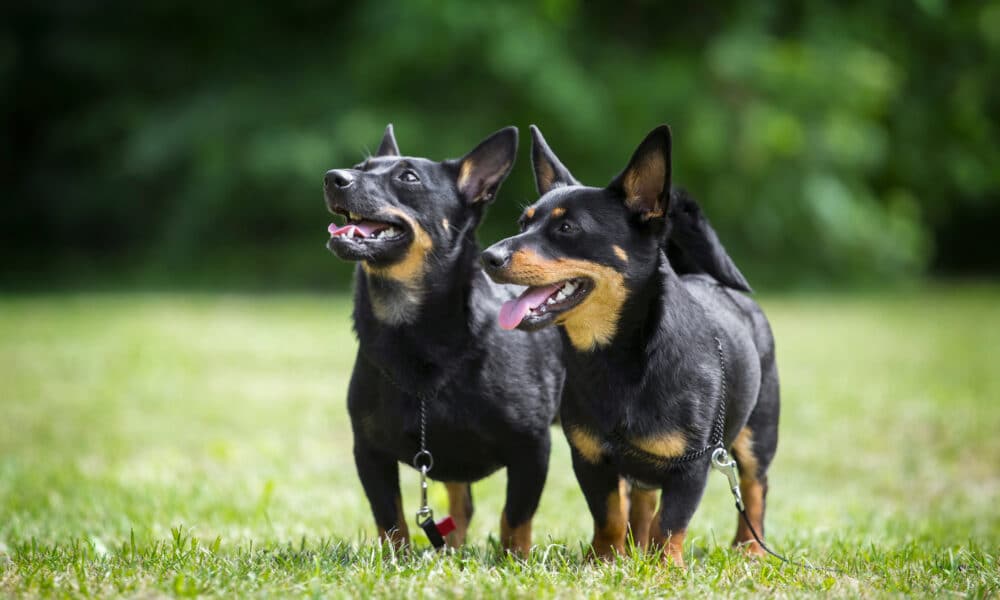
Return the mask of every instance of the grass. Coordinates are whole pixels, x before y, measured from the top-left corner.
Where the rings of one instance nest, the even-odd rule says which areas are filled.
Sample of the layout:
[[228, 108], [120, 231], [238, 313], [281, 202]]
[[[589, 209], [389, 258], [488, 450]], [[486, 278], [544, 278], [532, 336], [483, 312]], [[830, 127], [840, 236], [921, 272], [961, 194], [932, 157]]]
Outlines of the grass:
[[[537, 548], [525, 562], [499, 554], [495, 541], [504, 481], [502, 473], [473, 486], [477, 507], [468, 547], [459, 553], [395, 556], [372, 541], [374, 526], [354, 471], [344, 395], [354, 351], [347, 297], [289, 296], [74, 295], [0, 298], [0, 595], [428, 596], [523, 597], [818, 595], [850, 596], [923, 595], [997, 596], [1000, 592], [1000, 289], [983, 286], [886, 295], [762, 298], [776, 329], [784, 401], [779, 452], [772, 471], [768, 531], [773, 547], [795, 558], [840, 568], [844, 575], [805, 571], [767, 560], [752, 562], [727, 549], [737, 521], [723, 479], [715, 475], [689, 531], [686, 570], [664, 569], [652, 559], [635, 554], [610, 564], [592, 564], [581, 557], [592, 527], [569, 465], [566, 443], [557, 429], [549, 480], [534, 527]], [[404, 504], [411, 513], [418, 491], [412, 471], [403, 475]], [[431, 498], [440, 515], [445, 507], [444, 489], [436, 485]]]

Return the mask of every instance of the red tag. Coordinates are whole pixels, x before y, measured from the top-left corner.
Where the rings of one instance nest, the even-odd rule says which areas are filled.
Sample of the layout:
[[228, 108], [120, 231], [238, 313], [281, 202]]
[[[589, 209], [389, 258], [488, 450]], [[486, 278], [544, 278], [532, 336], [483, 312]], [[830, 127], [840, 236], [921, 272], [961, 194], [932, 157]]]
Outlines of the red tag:
[[436, 527], [442, 537], [446, 536], [450, 533], [456, 529], [455, 523], [451, 516], [448, 516], [441, 520], [436, 523]]

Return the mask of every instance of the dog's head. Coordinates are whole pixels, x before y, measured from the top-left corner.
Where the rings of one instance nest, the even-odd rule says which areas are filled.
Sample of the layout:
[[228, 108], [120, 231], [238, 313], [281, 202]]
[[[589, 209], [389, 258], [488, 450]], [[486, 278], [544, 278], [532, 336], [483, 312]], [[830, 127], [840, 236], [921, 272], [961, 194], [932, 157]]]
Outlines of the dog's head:
[[626, 168], [606, 188], [583, 187], [557, 158], [534, 125], [531, 129], [533, 139], [532, 160], [540, 199], [524, 211], [519, 221], [521, 233], [492, 245], [481, 255], [485, 269], [495, 281], [530, 286], [519, 298], [504, 305], [499, 318], [502, 328], [534, 330], [554, 324], [562, 324], [574, 346], [583, 351], [609, 343], [616, 332], [622, 308], [632, 291], [657, 270], [659, 252], [665, 235], [671, 176], [671, 139], [669, 127], [663, 125], [650, 132], [634, 153]]
[[486, 205], [490, 203], [513, 166], [518, 142], [517, 128], [508, 127], [493, 134], [461, 159], [438, 161], [401, 155], [390, 123], [375, 155], [349, 169], [328, 170], [324, 178], [325, 199], [329, 211], [346, 219], [343, 224], [330, 224], [328, 248], [341, 259], [360, 262], [367, 273], [388, 285], [401, 284], [412, 294], [432, 270], [448, 270], [456, 247], [460, 246], [482, 217]]

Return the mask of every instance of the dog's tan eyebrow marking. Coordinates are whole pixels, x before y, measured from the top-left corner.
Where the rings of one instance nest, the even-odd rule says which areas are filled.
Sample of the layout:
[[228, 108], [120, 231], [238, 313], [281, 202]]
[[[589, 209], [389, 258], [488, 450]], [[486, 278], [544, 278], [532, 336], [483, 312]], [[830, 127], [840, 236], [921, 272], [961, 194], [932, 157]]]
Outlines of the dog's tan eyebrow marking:
[[526, 219], [531, 219], [534, 217], [536, 210], [534, 207], [528, 207], [524, 212], [523, 214]]
[[629, 258], [627, 253], [624, 249], [617, 245], [613, 245], [612, 248], [616, 256], [622, 260], [623, 262], [628, 263]]
[[566, 209], [562, 207], [557, 207], [552, 210], [551, 215], [553, 218], [557, 218], [565, 214], [566, 213]]

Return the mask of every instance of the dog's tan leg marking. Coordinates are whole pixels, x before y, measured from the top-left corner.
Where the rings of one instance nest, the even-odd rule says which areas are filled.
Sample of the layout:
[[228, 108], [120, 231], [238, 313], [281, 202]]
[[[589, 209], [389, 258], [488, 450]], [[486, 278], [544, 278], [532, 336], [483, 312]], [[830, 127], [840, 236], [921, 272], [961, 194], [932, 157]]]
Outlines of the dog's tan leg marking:
[[635, 545], [642, 549], [648, 548], [650, 539], [650, 529], [657, 506], [660, 491], [656, 489], [641, 489], [633, 485], [630, 495], [629, 520], [629, 526]]
[[500, 534], [501, 540], [501, 545], [503, 549], [523, 557], [529, 554], [531, 547], [531, 519], [529, 518], [523, 523], [515, 527], [511, 527], [507, 520], [506, 511], [501, 516]]
[[396, 502], [396, 522], [394, 526], [387, 530], [379, 527], [378, 532], [379, 538], [390, 543], [398, 552], [409, 546], [409, 535], [407, 526], [403, 511], [401, 496], [397, 495]]
[[457, 548], [463, 546], [466, 540], [468, 528], [473, 512], [473, 505], [471, 493], [471, 484], [462, 482], [446, 482], [445, 486], [448, 494], [450, 514], [457, 528], [447, 536], [447, 546]]
[[[766, 498], [766, 482], [761, 482], [758, 477], [758, 461], [753, 449], [753, 433], [749, 427], [743, 427], [733, 444], [732, 449], [739, 464], [740, 484], [740, 490], [745, 506], [748, 519], [758, 534], [764, 540], [764, 518]], [[748, 526], [741, 516], [737, 514], [738, 524], [736, 534], [732, 542], [734, 546], [742, 549], [751, 556], [762, 556], [766, 554], [754, 537]]]
[[620, 479], [616, 490], [609, 494], [606, 503], [604, 523], [601, 524], [595, 521], [592, 549], [595, 556], [601, 559], [612, 559], [616, 553], [624, 556], [628, 519], [628, 505], [627, 486], [624, 479]]
[[670, 531], [664, 532], [661, 527], [663, 506], [661, 502], [661, 507], [657, 510], [650, 528], [650, 547], [659, 550], [662, 554], [662, 558], [665, 563], [671, 563], [680, 568], [684, 568], [685, 564], [683, 557], [683, 545], [686, 535], [686, 530]]

